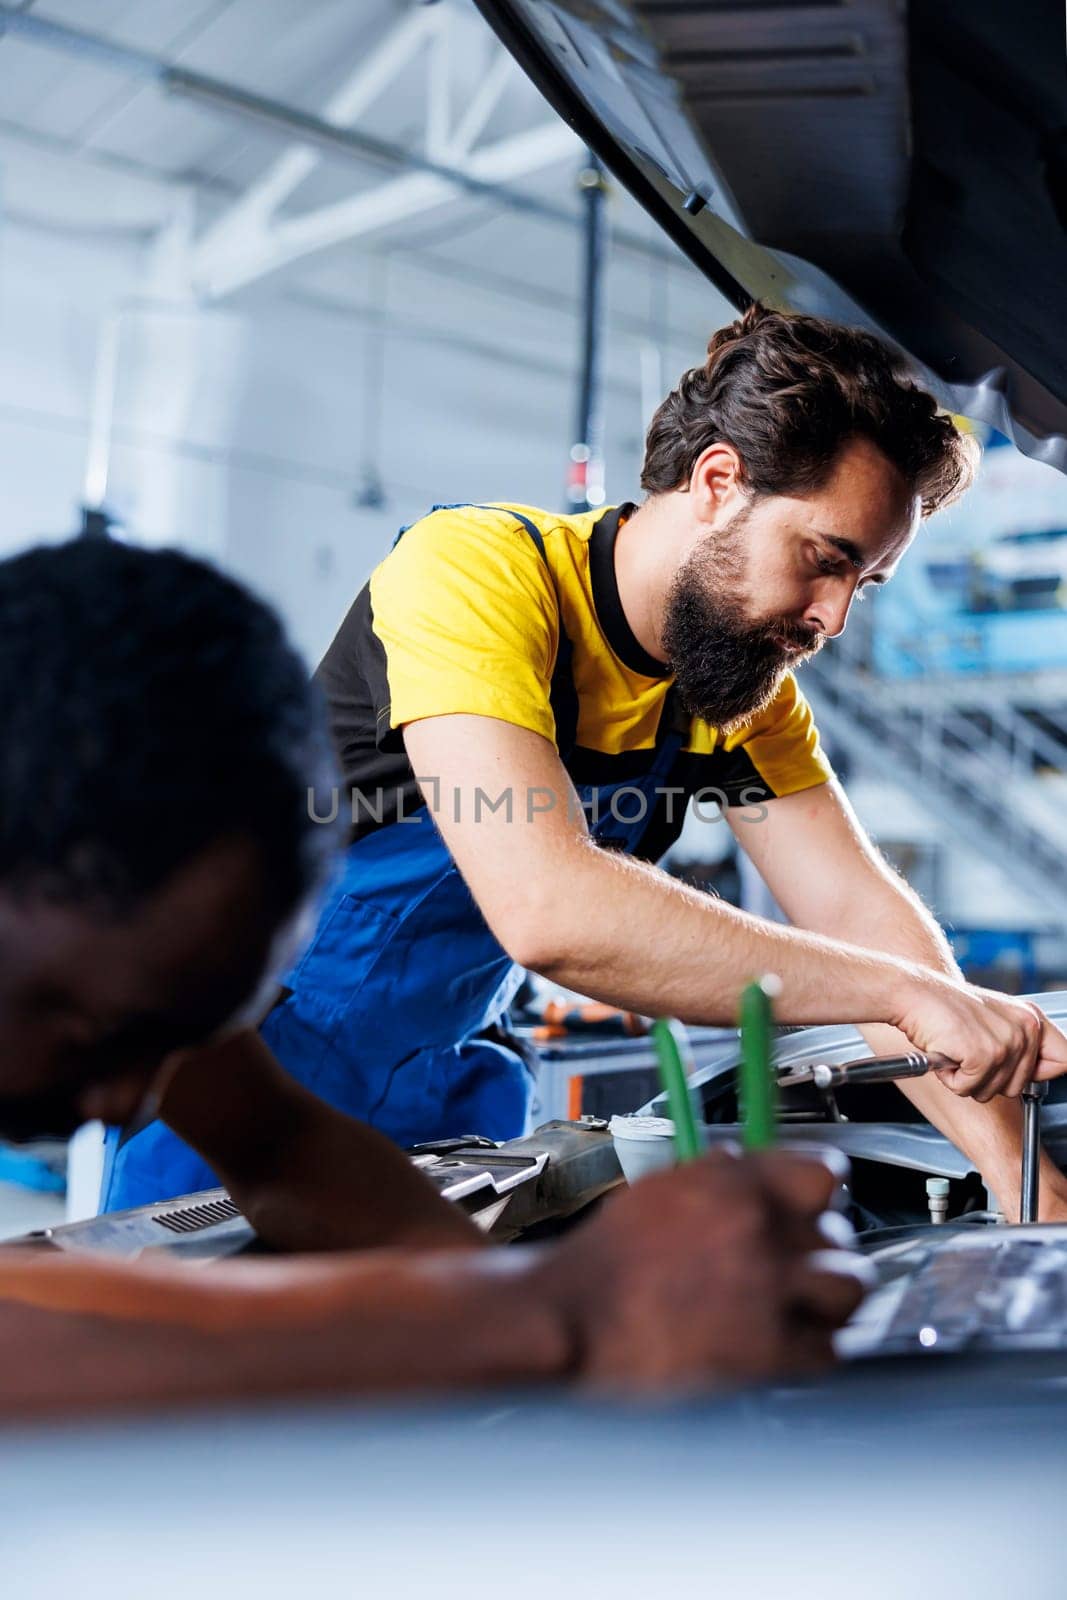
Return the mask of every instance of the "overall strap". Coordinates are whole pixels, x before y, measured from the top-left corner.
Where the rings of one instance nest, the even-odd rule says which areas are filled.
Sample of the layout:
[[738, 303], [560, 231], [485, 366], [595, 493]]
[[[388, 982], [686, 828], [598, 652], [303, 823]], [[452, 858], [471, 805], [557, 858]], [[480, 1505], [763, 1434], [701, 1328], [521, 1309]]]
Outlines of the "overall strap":
[[655, 756], [652, 769], [659, 777], [668, 773], [691, 733], [692, 719], [682, 706], [676, 683], [672, 683], [667, 691], [661, 713], [655, 741]]

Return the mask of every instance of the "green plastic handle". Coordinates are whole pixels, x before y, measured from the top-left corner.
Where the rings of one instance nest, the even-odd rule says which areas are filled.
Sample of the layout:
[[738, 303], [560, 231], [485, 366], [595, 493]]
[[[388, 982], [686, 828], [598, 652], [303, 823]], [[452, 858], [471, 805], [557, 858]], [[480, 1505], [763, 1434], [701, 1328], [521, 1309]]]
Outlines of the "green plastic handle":
[[703, 1146], [693, 1108], [684, 1058], [688, 1053], [688, 1044], [682, 1025], [665, 1017], [653, 1021], [651, 1032], [657, 1056], [660, 1078], [674, 1126], [675, 1150], [679, 1163], [695, 1160], [702, 1154]]
[[739, 1085], [743, 1148], [750, 1151], [766, 1150], [774, 1145], [777, 1131], [777, 1089], [773, 1069], [773, 1030], [772, 997], [777, 991], [777, 980], [764, 979], [748, 984], [742, 991], [740, 1008], [741, 1062]]

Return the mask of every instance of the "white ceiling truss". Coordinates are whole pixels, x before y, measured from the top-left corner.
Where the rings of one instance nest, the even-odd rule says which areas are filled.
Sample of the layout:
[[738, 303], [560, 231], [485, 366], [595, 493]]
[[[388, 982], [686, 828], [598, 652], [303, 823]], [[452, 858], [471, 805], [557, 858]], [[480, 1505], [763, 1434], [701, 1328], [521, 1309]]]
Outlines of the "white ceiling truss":
[[371, 53], [360, 62], [322, 110], [323, 123], [350, 130], [414, 62], [423, 69], [421, 158], [414, 170], [403, 171], [346, 198], [297, 215], [279, 216], [280, 209], [323, 159], [323, 147], [297, 141], [199, 238], [192, 255], [193, 286], [203, 298], [218, 299], [276, 269], [323, 249], [412, 218], [478, 186], [507, 185], [538, 170], [578, 156], [581, 146], [569, 128], [553, 116], [525, 131], [485, 143], [479, 141], [510, 85], [522, 82], [517, 67], [503, 47], [497, 45], [473, 97], [468, 93], [469, 73], [460, 73], [471, 38], [470, 18], [449, 5], [416, 8], [402, 16]]
[[[0, 31], [97, 67], [155, 84], [165, 94], [266, 129], [284, 142], [281, 155], [197, 238], [190, 240], [188, 293], [215, 301], [290, 263], [332, 246], [411, 219], [461, 196], [492, 200], [499, 206], [576, 226], [576, 213], [522, 189], [517, 181], [559, 162], [578, 159], [582, 147], [571, 129], [547, 111], [534, 125], [487, 142], [482, 138], [504, 97], [513, 87], [530, 106], [529, 84], [504, 48], [493, 41], [487, 50], [484, 28], [475, 12], [453, 0], [430, 5], [412, 3], [356, 65], [320, 113], [313, 114], [230, 82], [187, 70], [160, 57], [0, 0]], [[328, 153], [357, 162], [362, 186], [349, 196], [295, 214], [282, 209]], [[400, 145], [381, 138], [362, 123], [367, 112], [398, 88], [402, 104], [414, 104], [422, 122], [421, 139]], [[421, 72], [421, 81], [412, 102], [410, 73]], [[483, 67], [472, 91], [472, 59]], [[367, 170], [382, 173], [381, 181], [365, 184]]]
[[[0, 0], [0, 34], [70, 58], [73, 63], [154, 87], [166, 99], [186, 102], [272, 136], [280, 152], [268, 168], [221, 202], [228, 208], [202, 225], [202, 205], [191, 216], [185, 206], [189, 188], [210, 205], [220, 189], [197, 171], [197, 158], [171, 174], [124, 154], [112, 155], [53, 138], [50, 145], [104, 171], [130, 169], [172, 191], [185, 233], [186, 278], [179, 285], [171, 272], [167, 295], [216, 302], [287, 264], [467, 198], [572, 232], [583, 224], [572, 190], [566, 199], [521, 181], [559, 164], [583, 159], [581, 143], [565, 124], [543, 109], [525, 77], [464, 0], [391, 7], [395, 19], [373, 48], [361, 47], [359, 60], [320, 114], [225, 78], [194, 71], [151, 51]], [[621, 256], [669, 267], [678, 264], [676, 252], [645, 231], [613, 226], [613, 245]], [[299, 191], [326, 155], [331, 161], [333, 195], [298, 212]], [[389, 124], [398, 104], [408, 121], [401, 140], [382, 135], [381, 110]], [[351, 162], [352, 192], [337, 198], [337, 179]]]

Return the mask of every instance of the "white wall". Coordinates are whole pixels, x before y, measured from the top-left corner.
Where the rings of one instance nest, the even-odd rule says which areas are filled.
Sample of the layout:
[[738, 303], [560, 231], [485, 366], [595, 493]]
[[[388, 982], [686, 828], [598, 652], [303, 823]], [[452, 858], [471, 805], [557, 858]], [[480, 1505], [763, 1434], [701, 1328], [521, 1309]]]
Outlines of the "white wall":
[[0, 553], [5, 554], [27, 541], [58, 536], [73, 529], [86, 453], [86, 429], [98, 322], [112, 304], [128, 294], [137, 277], [139, 252], [130, 245], [81, 243], [74, 239], [4, 226], [0, 232], [0, 482], [3, 486], [3, 516], [0, 520]]

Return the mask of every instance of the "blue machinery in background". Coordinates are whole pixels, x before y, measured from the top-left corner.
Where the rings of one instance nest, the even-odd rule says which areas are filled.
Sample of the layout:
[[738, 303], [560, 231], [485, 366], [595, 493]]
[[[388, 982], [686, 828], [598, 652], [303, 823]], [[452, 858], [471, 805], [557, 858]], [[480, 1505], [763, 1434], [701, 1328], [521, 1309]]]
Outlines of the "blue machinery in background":
[[26, 1151], [0, 1145], [0, 1183], [8, 1183], [39, 1192], [61, 1194], [66, 1191], [66, 1180], [64, 1174], [49, 1163]]
[[1060, 575], [1059, 564], [1067, 562], [1067, 530], [1047, 530], [1039, 537], [1020, 536], [994, 541], [986, 550], [952, 562], [916, 558], [877, 604], [877, 625], [872, 631], [871, 665], [878, 675], [894, 679], [914, 678], [924, 674], [1016, 674], [1067, 669], [1067, 610], [1058, 601], [1067, 590], [1067, 573]]
[[1067, 611], [996, 613], [960, 612], [943, 617], [908, 617], [898, 632], [891, 617], [875, 632], [872, 664], [881, 676], [894, 679], [915, 678], [927, 673], [970, 675], [997, 674], [1020, 674], [1044, 669], [1067, 670]]
[[[924, 674], [1003, 675], [1067, 669], [1067, 495], [1034, 478], [1031, 464], [1021, 462], [1016, 474], [1012, 449], [1002, 437], [993, 433], [984, 444], [989, 467], [959, 517], [954, 513], [923, 532], [892, 585], [878, 599], [870, 665], [879, 676], [906, 680]], [[966, 506], [973, 504], [977, 526]]]
[[1017, 980], [1016, 993], [1034, 992], [1041, 988], [1036, 949], [1037, 934], [1030, 929], [988, 929], [958, 926], [946, 930], [955, 956], [966, 976], [981, 982], [981, 976], [995, 968], [1002, 976], [1010, 972]]

